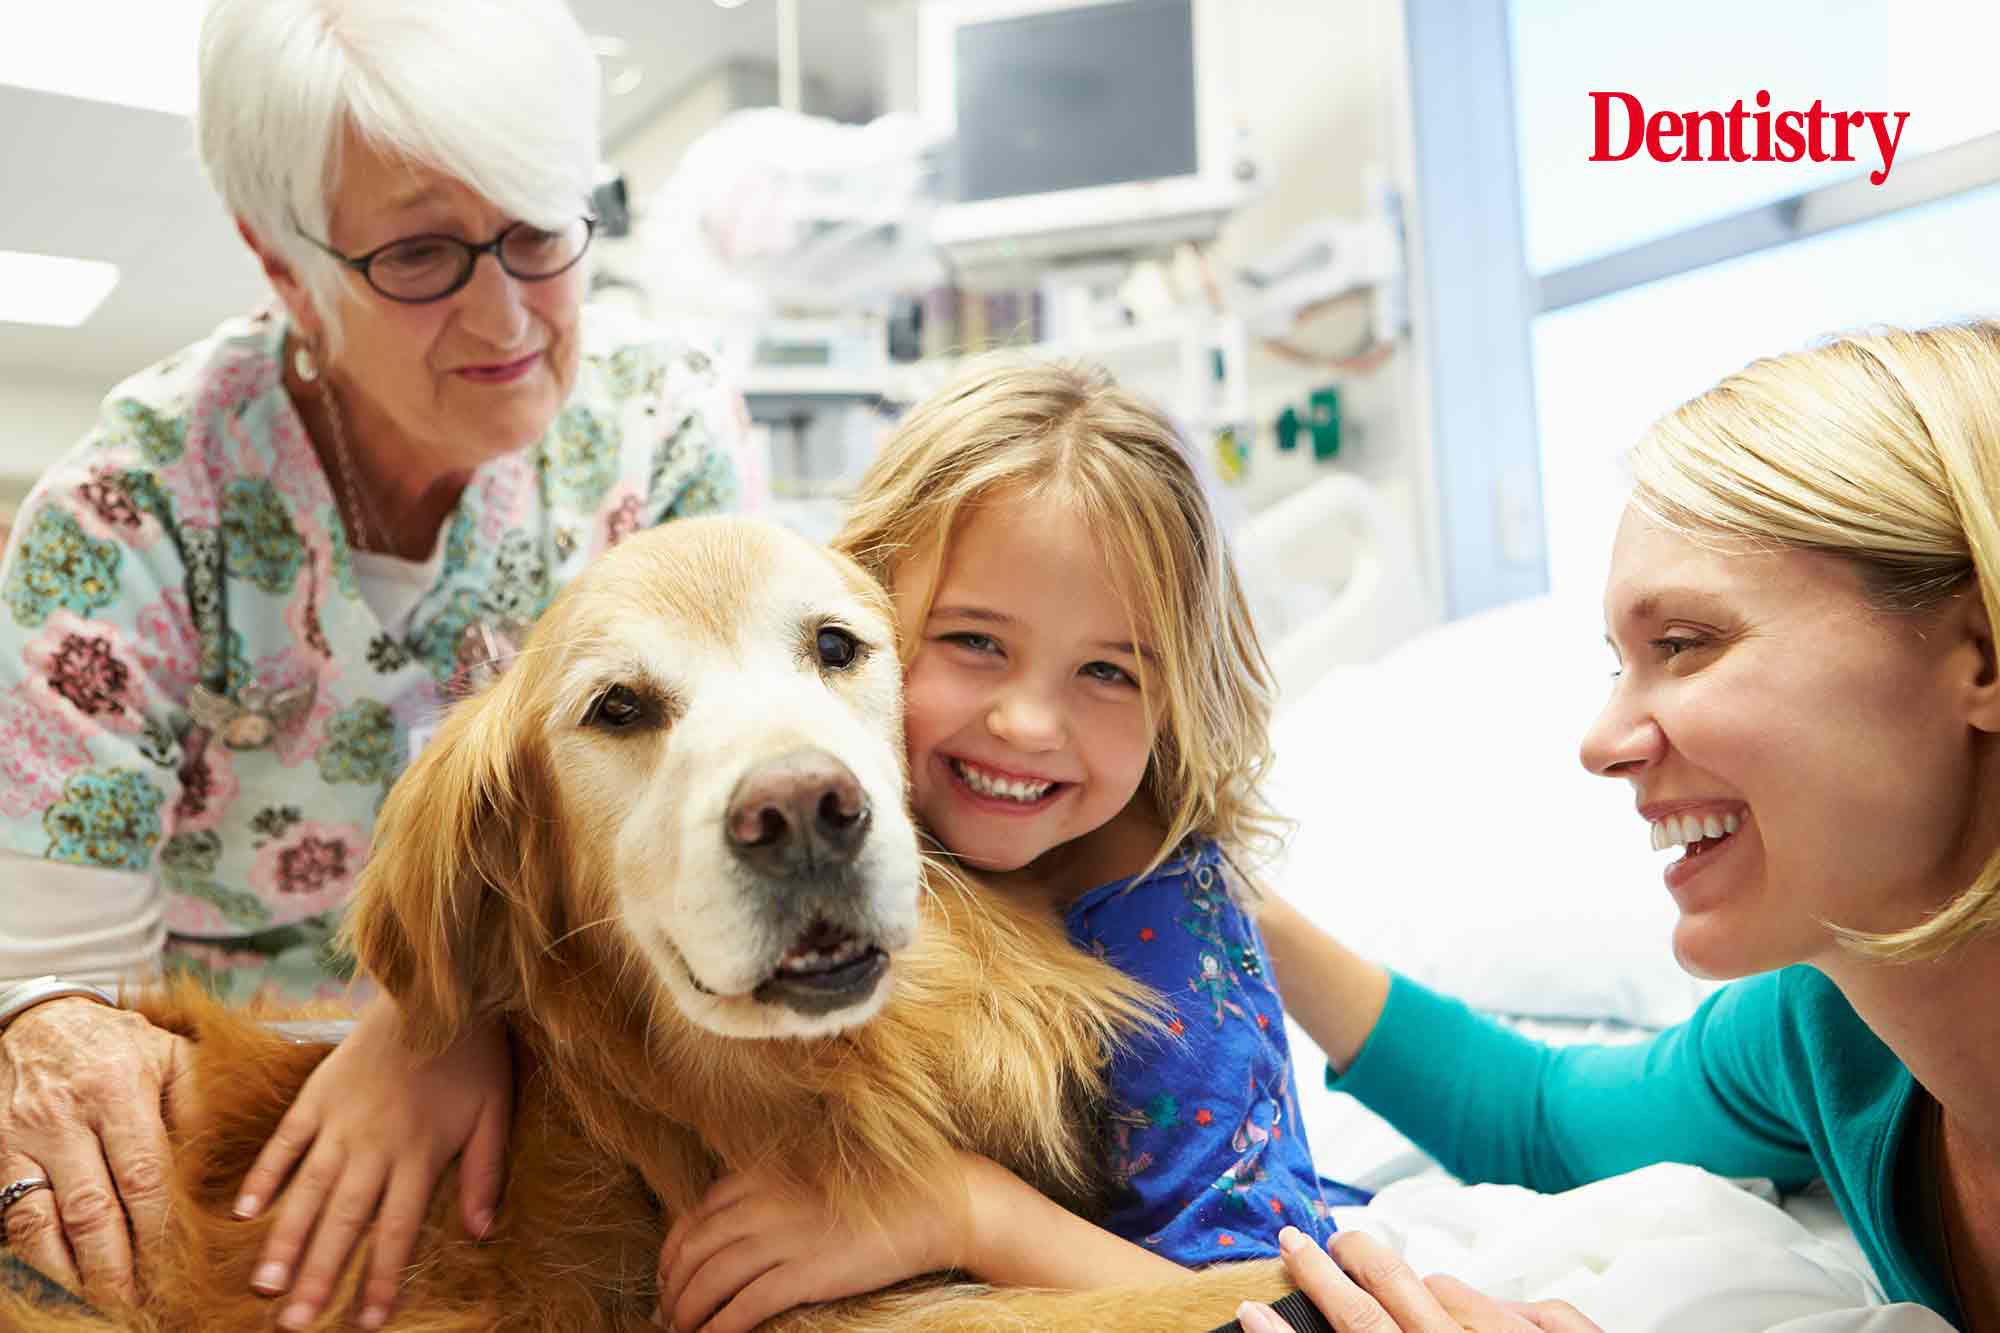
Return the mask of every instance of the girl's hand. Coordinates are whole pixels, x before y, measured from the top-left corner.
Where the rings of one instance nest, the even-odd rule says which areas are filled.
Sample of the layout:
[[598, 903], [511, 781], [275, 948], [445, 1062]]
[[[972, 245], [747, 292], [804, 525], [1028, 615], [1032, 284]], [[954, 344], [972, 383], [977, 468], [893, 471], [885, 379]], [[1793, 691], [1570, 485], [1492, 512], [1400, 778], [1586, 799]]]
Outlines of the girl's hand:
[[916, 1275], [960, 1266], [967, 1223], [964, 1176], [943, 1183], [931, 1196], [897, 1204], [878, 1225], [864, 1221], [843, 1227], [825, 1197], [788, 1190], [766, 1173], [754, 1171], [725, 1177], [714, 1184], [697, 1207], [676, 1220], [664, 1243], [660, 1263], [660, 1304], [654, 1322], [684, 1333], [739, 1333], [791, 1308], [873, 1291]]
[[[1603, 1333], [1602, 1329], [1565, 1302], [1499, 1303], [1445, 1274], [1420, 1280], [1397, 1254], [1361, 1231], [1342, 1232], [1330, 1242], [1331, 1258], [1294, 1228], [1283, 1229], [1279, 1242], [1288, 1270], [1303, 1291], [1340, 1333], [1553, 1333]], [[1290, 1333], [1287, 1325], [1267, 1306], [1251, 1302], [1240, 1307], [1237, 1318], [1245, 1333]]]
[[[437, 1182], [453, 1158], [462, 1156], [459, 1193], [462, 1223], [474, 1238], [485, 1235], [499, 1200], [513, 1099], [512, 1065], [504, 1022], [491, 1018], [467, 1029], [446, 1053], [420, 1062], [402, 1045], [399, 1016], [390, 998], [380, 996], [365, 1008], [354, 1029], [314, 1071], [245, 1179], [235, 1212], [247, 1219], [282, 1189], [285, 1193], [252, 1279], [253, 1288], [269, 1296], [292, 1291], [277, 1321], [281, 1328], [302, 1329], [322, 1311], [358, 1239], [373, 1221], [374, 1242], [363, 1292], [362, 1328], [378, 1328], [386, 1321]], [[302, 1249], [306, 1252], [295, 1282], [291, 1278]]]
[[76, 996], [49, 1000], [18, 1016], [0, 1040], [0, 1185], [31, 1178], [47, 1179], [53, 1188], [26, 1193], [5, 1212], [5, 1245], [14, 1256], [70, 1289], [100, 1299], [136, 1301], [135, 1256], [143, 1262], [145, 1248], [166, 1230], [171, 1157], [162, 1107], [179, 1122], [193, 1110], [190, 1042], [154, 1026], [140, 1015]]

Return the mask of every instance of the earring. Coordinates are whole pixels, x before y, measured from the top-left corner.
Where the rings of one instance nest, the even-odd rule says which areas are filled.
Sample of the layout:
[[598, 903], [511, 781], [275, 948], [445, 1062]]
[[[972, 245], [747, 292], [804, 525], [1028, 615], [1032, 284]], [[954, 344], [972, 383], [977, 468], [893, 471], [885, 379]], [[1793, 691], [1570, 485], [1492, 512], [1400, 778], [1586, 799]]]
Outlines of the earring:
[[316, 382], [320, 375], [320, 368], [309, 346], [302, 342], [295, 344], [292, 359], [293, 370], [302, 382], [309, 384]]

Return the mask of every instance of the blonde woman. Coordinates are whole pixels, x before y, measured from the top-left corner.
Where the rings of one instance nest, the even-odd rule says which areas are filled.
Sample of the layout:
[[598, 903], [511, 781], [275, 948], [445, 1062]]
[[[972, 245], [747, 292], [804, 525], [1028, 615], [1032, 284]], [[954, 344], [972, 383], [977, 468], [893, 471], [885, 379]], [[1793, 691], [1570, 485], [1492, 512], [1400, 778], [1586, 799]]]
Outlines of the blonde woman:
[[1096, 953], [1161, 993], [1170, 1030], [1115, 1057], [1103, 1165], [1110, 1189], [1096, 1226], [1037, 1194], [992, 1162], [969, 1157], [929, 1207], [902, 1208], [884, 1227], [844, 1235], [825, 1200], [794, 1195], [754, 1172], [726, 1179], [669, 1234], [662, 1258], [662, 1301], [673, 1327], [731, 1333], [794, 1305], [876, 1288], [912, 1274], [955, 1268], [996, 1283], [1084, 1287], [1171, 1277], [1183, 1266], [1278, 1253], [1277, 1234], [1288, 1222], [1324, 1241], [1330, 1204], [1357, 1197], [1318, 1179], [1299, 1120], [1281, 1012], [1234, 864], [1272, 823], [1257, 790], [1267, 751], [1268, 674], [1233, 570], [1202, 489], [1170, 424], [1097, 374], [1057, 365], [1005, 360], [981, 367], [913, 413], [881, 451], [836, 542], [892, 590], [906, 670], [906, 730], [913, 808], [939, 850], [974, 873], [981, 891], [1025, 898], [1064, 920], [1074, 947]]
[[[1992, 628], [2000, 618], [2000, 324], [1847, 336], [1815, 350], [1756, 363], [1661, 420], [1635, 448], [1633, 497], [1617, 539], [1605, 600], [1607, 632], [1622, 669], [1581, 753], [1591, 771], [1627, 781], [1656, 848], [1684, 847], [1664, 875], [1680, 913], [1673, 948], [1692, 973], [1741, 980], [1717, 993], [1687, 1023], [1635, 1047], [1546, 1050], [1350, 953], [1278, 903], [1264, 917], [1289, 1007], [1330, 1055], [1329, 1083], [1361, 1098], [1462, 1177], [1558, 1190], [1658, 1161], [1687, 1161], [1729, 1176], [1768, 1176], [1788, 1190], [1824, 1178], [1891, 1300], [1920, 1302], [1963, 1330], [2000, 1330], [2000, 737], [2000, 671]], [[1439, 1051], [1451, 1051], [1450, 1096], [1439, 1096]]]

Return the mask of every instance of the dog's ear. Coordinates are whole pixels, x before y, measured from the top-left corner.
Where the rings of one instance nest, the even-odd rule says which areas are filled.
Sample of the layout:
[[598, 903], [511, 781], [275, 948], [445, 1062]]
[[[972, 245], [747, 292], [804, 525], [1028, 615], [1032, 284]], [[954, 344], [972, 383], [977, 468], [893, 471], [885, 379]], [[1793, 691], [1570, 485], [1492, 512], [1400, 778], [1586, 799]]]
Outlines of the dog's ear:
[[345, 947], [397, 1002], [410, 1049], [425, 1055], [441, 1052], [473, 1017], [514, 1008], [531, 981], [522, 970], [561, 926], [545, 916], [561, 912], [555, 888], [561, 857], [540, 737], [514, 680], [503, 680], [454, 709], [390, 791], [375, 827], [372, 849], [343, 929]]

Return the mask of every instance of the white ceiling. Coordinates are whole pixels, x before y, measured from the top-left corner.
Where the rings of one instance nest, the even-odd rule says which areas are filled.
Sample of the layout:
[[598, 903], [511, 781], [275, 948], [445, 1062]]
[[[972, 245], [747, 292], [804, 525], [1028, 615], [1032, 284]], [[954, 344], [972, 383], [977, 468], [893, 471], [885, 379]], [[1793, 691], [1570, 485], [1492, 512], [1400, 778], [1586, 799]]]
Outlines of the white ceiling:
[[[0, 322], [0, 377], [105, 386], [262, 302], [268, 290], [200, 173], [186, 117], [0, 86], [0, 249], [106, 260], [121, 267], [121, 280], [103, 306], [79, 329], [58, 329]], [[636, 63], [645, 72], [637, 88], [607, 105], [606, 139], [612, 146], [670, 103], [693, 81], [719, 64], [741, 60], [776, 61], [776, 0], [752, 0], [728, 10], [708, 0], [570, 0], [588, 30], [625, 39], [630, 49], [610, 67]], [[800, 0], [802, 68], [844, 117], [872, 114], [882, 78], [878, 45], [870, 38], [869, 7], [896, 0]]]
[[[611, 73], [621, 63], [637, 63], [644, 69], [644, 80], [627, 96], [612, 100], [607, 109], [606, 141], [613, 145], [673, 100], [689, 83], [716, 65], [731, 60], [777, 62], [777, 0], [747, 0], [737, 8], [723, 9], [710, 0], [569, 0], [573, 10], [591, 33], [621, 37], [632, 45], [626, 57], [608, 62]], [[875, 112], [883, 77], [880, 47], [872, 38], [868, 10], [892, 5], [897, 0], [797, 0], [803, 74], [821, 84], [835, 113], [852, 120]]]

